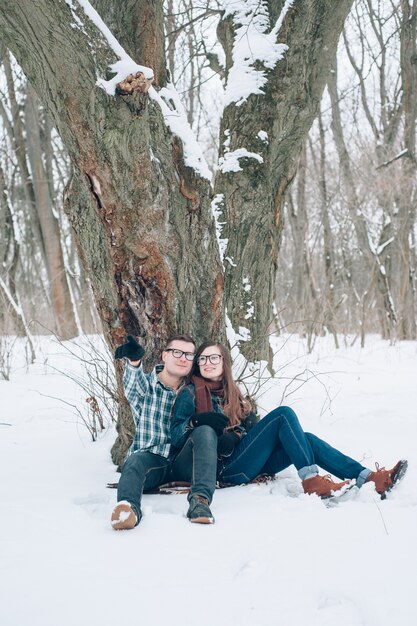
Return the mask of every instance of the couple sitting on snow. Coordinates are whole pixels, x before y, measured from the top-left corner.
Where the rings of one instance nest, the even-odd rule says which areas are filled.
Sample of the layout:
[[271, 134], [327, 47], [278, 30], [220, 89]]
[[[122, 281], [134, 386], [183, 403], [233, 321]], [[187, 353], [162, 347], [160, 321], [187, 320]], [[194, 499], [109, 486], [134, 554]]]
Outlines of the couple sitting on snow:
[[[136, 431], [118, 483], [117, 504], [113, 510], [111, 520], [113, 529], [133, 529], [141, 520], [141, 499], [143, 491], [155, 488], [168, 481], [187, 481], [191, 484], [187, 517], [194, 523], [215, 523], [210, 508], [217, 480], [233, 485], [248, 483], [261, 474], [274, 475], [292, 464], [296, 467], [305, 493], [325, 498], [343, 493], [355, 478], [357, 488], [371, 481], [382, 498], [401, 479], [407, 468], [407, 461], [401, 460], [390, 470], [377, 466], [374, 472], [334, 448], [313, 434], [304, 432], [294, 411], [287, 406], [279, 406], [256, 423], [249, 401], [245, 399], [233, 379], [230, 353], [223, 345], [215, 342], [205, 342], [197, 349], [192, 337], [176, 334], [169, 339], [162, 353], [162, 364], [155, 367], [151, 373], [145, 374], [140, 363], [145, 351], [133, 337], [116, 349], [115, 358], [126, 360], [123, 382], [126, 395], [132, 410]], [[320, 475], [318, 465], [341, 481], [335, 483], [328, 475]]]

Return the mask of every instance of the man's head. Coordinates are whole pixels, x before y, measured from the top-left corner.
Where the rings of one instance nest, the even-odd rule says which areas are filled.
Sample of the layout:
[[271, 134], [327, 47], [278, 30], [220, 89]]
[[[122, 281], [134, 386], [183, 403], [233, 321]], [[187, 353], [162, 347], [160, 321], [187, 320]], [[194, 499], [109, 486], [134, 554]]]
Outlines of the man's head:
[[194, 358], [196, 347], [194, 340], [188, 335], [177, 334], [168, 338], [165, 348], [162, 353], [162, 360], [164, 364], [164, 370], [169, 376], [178, 377], [184, 377], [188, 375], [192, 368], [194, 363]]

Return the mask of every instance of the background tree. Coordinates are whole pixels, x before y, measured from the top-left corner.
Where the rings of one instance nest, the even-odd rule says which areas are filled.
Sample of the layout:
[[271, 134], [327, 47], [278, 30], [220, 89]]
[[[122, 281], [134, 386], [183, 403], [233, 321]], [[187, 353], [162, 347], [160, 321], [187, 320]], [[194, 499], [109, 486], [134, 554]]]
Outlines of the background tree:
[[[308, 212], [308, 227], [304, 239], [316, 290], [317, 299], [313, 307], [305, 297], [296, 301], [308, 303], [296, 328], [310, 337], [310, 328], [320, 334], [324, 331], [357, 333], [364, 343], [366, 332], [379, 332], [387, 339], [415, 338], [416, 301], [415, 248], [415, 160], [414, 156], [415, 128], [415, 98], [410, 98], [415, 82], [415, 3], [395, 2], [386, 3], [357, 0], [346, 22], [343, 39], [322, 102], [322, 112], [310, 132], [305, 169], [298, 172], [305, 175], [307, 188], [306, 209], [299, 208], [298, 196], [291, 194], [287, 205], [291, 216]], [[298, 245], [288, 228], [284, 236], [279, 265], [277, 306], [282, 327], [300, 319], [294, 300], [295, 285], [299, 285], [297, 260], [299, 256]], [[332, 311], [331, 327], [324, 313], [327, 309]], [[303, 282], [305, 292], [309, 289], [309, 282]]]
[[[71, 264], [65, 242], [70, 240], [68, 228], [62, 215], [62, 199], [63, 177], [68, 178], [68, 164], [53, 147], [54, 133], [48, 117], [21, 71], [11, 59], [7, 50], [3, 48], [0, 75], [4, 76], [0, 113], [3, 138], [0, 160], [3, 176], [3, 192], [7, 198], [8, 209], [13, 227], [13, 234], [16, 243], [13, 267], [15, 290], [23, 307], [22, 312], [28, 320], [42, 322], [33, 332], [54, 332], [63, 340], [79, 334], [81, 322], [77, 318], [82, 318], [86, 329], [91, 331], [92, 327], [86, 320], [87, 308], [81, 306], [83, 296], [78, 289], [79, 285], [74, 276], [80, 269], [75, 259]], [[56, 167], [59, 160], [60, 176]], [[81, 307], [85, 311], [81, 317]], [[77, 269], [71, 272], [70, 266]]]

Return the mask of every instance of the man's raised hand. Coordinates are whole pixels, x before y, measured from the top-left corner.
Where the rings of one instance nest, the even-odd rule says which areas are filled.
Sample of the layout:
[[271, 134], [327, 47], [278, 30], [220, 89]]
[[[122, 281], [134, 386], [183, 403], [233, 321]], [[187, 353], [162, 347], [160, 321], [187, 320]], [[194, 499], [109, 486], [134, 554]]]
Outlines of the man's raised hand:
[[115, 359], [120, 359], [125, 357], [131, 361], [137, 361], [141, 360], [145, 352], [142, 346], [137, 342], [133, 336], [129, 335], [127, 338], [127, 342], [116, 348], [115, 353]]

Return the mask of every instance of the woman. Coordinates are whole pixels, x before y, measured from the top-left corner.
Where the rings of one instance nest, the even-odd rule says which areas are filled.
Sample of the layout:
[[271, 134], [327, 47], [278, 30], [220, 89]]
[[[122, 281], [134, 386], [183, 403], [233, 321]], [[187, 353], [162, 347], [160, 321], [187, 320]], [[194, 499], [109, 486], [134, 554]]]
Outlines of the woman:
[[[382, 499], [398, 480], [402, 478], [407, 468], [407, 461], [399, 461], [390, 471], [376, 465], [376, 471], [370, 470], [351, 458], [343, 454], [313, 434], [304, 432], [294, 411], [289, 407], [281, 406], [273, 410], [248, 430], [246, 421], [251, 418], [251, 407], [249, 401], [244, 398], [233, 378], [230, 353], [221, 343], [207, 342], [201, 345], [196, 353], [194, 368], [185, 387], [180, 391], [174, 405], [171, 427], [171, 442], [173, 459], [173, 474], [176, 479], [191, 480], [190, 505], [187, 515], [192, 522], [213, 523], [214, 519], [209, 508], [213, 495], [217, 478], [223, 482], [237, 485], [246, 483], [261, 474], [273, 475], [294, 464], [298, 472], [305, 493], [327, 498], [335, 492], [341, 493], [346, 489], [350, 479], [356, 479], [356, 484], [359, 488], [366, 482], [373, 482]], [[339, 478], [341, 482], [335, 482], [327, 475], [319, 475], [319, 467]]]

